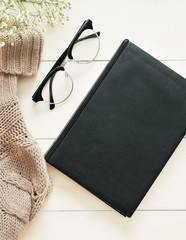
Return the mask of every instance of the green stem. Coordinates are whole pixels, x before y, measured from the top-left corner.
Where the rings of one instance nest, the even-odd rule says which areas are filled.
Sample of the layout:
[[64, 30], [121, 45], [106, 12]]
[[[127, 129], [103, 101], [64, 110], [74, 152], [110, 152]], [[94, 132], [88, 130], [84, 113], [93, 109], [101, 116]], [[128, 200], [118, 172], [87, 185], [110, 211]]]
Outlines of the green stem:
[[54, 2], [48, 1], [40, 1], [36, 2], [38, 1], [26, 0], [22, 0], [22, 2], [32, 3], [39, 4], [43, 3], [52, 4], [64, 3], [64, 1], [58, 1]]

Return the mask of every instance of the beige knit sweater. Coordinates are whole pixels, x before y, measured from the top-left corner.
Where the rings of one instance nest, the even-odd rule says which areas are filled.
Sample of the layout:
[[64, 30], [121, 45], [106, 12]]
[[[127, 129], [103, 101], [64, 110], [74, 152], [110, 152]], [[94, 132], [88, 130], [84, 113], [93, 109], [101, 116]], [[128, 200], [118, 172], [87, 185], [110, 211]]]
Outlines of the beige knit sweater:
[[51, 185], [51, 181], [47, 173], [46, 164], [40, 149], [37, 143], [27, 130], [23, 117], [18, 104], [18, 99], [16, 94], [17, 88], [17, 77], [21, 75], [26, 76], [30, 76], [36, 73], [39, 67], [43, 42], [42, 36], [39, 31], [35, 36], [30, 29], [26, 34], [16, 37], [14, 46], [10, 46], [7, 35], [5, 37], [6, 45], [0, 49], [0, 240], [14, 240], [18, 239], [25, 226], [36, 214], [40, 209], [42, 203], [47, 195]]

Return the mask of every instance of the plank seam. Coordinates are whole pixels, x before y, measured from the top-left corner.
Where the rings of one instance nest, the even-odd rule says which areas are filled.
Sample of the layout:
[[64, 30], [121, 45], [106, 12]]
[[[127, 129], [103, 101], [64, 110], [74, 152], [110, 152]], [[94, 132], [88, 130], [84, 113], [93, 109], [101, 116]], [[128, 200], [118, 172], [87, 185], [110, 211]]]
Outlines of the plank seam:
[[[68, 209], [70, 210], [41, 210], [41, 212], [117, 212], [113, 209], [114, 210], [97, 210], [99, 209], [91, 210], [74, 210]], [[137, 212], [186, 212], [186, 209], [139, 209], [137, 210], [135, 211]]]

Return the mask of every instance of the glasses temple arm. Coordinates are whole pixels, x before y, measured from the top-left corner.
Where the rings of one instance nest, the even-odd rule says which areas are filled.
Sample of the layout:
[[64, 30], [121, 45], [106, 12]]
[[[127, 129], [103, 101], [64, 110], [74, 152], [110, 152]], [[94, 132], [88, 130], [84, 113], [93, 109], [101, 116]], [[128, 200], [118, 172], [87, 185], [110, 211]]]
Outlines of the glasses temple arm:
[[95, 37], [100, 36], [100, 32], [99, 32], [92, 34], [82, 38], [79, 38], [75, 43], [75, 44], [82, 41], [93, 38], [97, 38]]
[[[49, 77], [53, 71], [55, 71], [56, 68], [60, 67], [62, 62], [63, 62], [67, 55], [68, 49], [69, 48], [67, 48], [56, 62], [50, 70], [48, 74], [47, 75], [41, 83], [34, 93], [32, 97], [32, 100], [36, 102], [41, 101], [43, 101], [43, 97], [42, 97], [41, 93], [44, 87], [50, 78]], [[53, 106], [52, 110], [54, 108]]]
[[49, 85], [49, 95], [50, 101], [49, 99], [50, 105], [49, 103], [50, 110], [54, 109], [55, 107], [53, 94], [52, 87], [54, 78], [56, 74], [56, 73], [50, 78], [49, 82], [50, 80]]

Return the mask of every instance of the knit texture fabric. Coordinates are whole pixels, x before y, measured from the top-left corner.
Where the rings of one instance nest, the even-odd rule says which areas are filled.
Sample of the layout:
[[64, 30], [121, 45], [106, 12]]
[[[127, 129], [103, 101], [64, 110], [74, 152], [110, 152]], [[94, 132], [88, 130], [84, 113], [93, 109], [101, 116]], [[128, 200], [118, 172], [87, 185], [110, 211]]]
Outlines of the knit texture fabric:
[[36, 36], [33, 32], [28, 30], [24, 35], [18, 36], [16, 37], [14, 46], [9, 45], [8, 36], [4, 39], [6, 43], [4, 47], [0, 48], [0, 240], [17, 240], [28, 222], [37, 214], [41, 207], [41, 206], [51, 187], [51, 181], [48, 175], [45, 161], [40, 148], [35, 140], [27, 130], [18, 102], [17, 93], [17, 79], [19, 75], [26, 76], [30, 76], [36, 74], [40, 63], [41, 54], [43, 43], [43, 39], [41, 33], [38, 31]]

